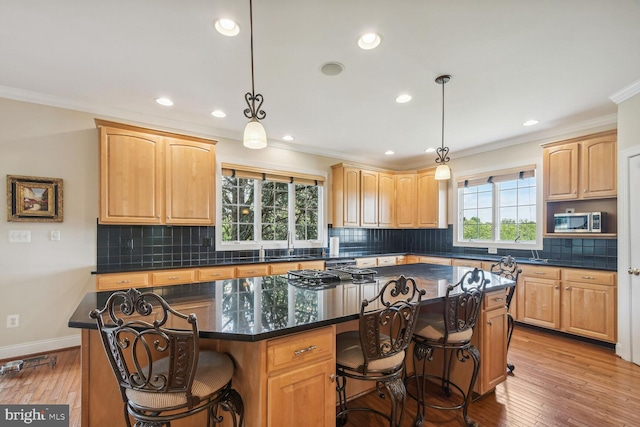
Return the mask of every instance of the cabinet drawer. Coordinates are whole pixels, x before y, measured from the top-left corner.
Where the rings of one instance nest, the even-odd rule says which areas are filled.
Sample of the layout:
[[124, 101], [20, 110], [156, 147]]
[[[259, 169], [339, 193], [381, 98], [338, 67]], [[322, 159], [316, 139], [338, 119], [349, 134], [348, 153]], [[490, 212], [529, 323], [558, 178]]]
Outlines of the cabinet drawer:
[[149, 275], [148, 273], [116, 273], [110, 274], [98, 275], [96, 280], [97, 290], [108, 290], [125, 289], [133, 287], [146, 287], [150, 286]]
[[377, 266], [377, 258], [360, 258], [356, 259], [356, 266], [360, 268], [369, 267], [373, 267]]
[[219, 280], [230, 279], [234, 278], [235, 274], [235, 267], [231, 266], [221, 267], [202, 268], [198, 269], [197, 278], [198, 281], [203, 282]]
[[274, 275], [278, 275], [285, 274], [291, 270], [297, 270], [300, 268], [299, 263], [295, 262], [284, 262], [278, 263], [270, 264], [269, 269], [269, 274]]
[[396, 257], [394, 256], [388, 256], [386, 257], [378, 257], [377, 260], [377, 265], [380, 266], [391, 266], [396, 265]]
[[325, 270], [325, 262], [323, 261], [307, 261], [299, 263], [299, 267], [301, 269]]
[[396, 264], [398, 265], [402, 265], [407, 264], [407, 257], [405, 256], [397, 256], [396, 259]]
[[607, 285], [616, 285], [616, 273], [603, 271], [576, 269], [563, 269], [562, 274], [562, 280], [569, 281], [591, 283], [595, 283]]
[[269, 264], [254, 264], [252, 265], [242, 265], [236, 267], [236, 278], [254, 277], [263, 276], [269, 275]]
[[267, 341], [267, 368], [268, 372], [300, 365], [304, 365], [313, 360], [332, 357], [335, 352], [335, 333], [333, 327], [328, 327]]
[[491, 310], [498, 307], [502, 307], [506, 306], [506, 290], [498, 290], [485, 294], [483, 305], [483, 310]]
[[434, 257], [420, 256], [419, 258], [419, 262], [422, 263], [451, 266], [452, 264], [452, 260], [448, 258]]
[[178, 270], [173, 270], [160, 272], [156, 272], [152, 273], [152, 282], [154, 286], [158, 286], [180, 284], [191, 283], [195, 282], [195, 269], [182, 269]]
[[521, 276], [535, 277], [547, 279], [560, 279], [561, 268], [526, 265], [518, 265], [522, 270]]

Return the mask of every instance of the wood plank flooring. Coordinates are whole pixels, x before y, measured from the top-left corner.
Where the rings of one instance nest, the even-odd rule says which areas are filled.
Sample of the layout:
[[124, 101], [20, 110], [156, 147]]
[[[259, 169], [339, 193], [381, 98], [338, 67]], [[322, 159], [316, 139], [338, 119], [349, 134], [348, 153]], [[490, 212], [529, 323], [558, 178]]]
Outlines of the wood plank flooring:
[[[612, 350], [539, 331], [516, 326], [508, 358], [516, 367], [515, 372], [493, 392], [471, 404], [469, 414], [481, 427], [539, 427], [568, 426], [575, 427], [640, 426], [640, 366], [621, 360]], [[0, 403], [70, 404], [70, 427], [80, 427], [80, 349], [75, 348], [54, 353], [58, 356], [56, 367], [43, 366], [0, 376]], [[462, 426], [462, 418], [458, 411], [448, 412], [429, 409], [425, 426]], [[388, 425], [382, 419], [362, 413], [352, 413], [349, 418], [348, 427], [380, 427]], [[371, 393], [351, 402], [350, 406], [372, 405], [386, 412], [388, 408], [388, 402]], [[409, 400], [403, 426], [411, 426], [415, 411], [415, 402]], [[255, 427], [250, 420], [245, 420], [245, 427]]]

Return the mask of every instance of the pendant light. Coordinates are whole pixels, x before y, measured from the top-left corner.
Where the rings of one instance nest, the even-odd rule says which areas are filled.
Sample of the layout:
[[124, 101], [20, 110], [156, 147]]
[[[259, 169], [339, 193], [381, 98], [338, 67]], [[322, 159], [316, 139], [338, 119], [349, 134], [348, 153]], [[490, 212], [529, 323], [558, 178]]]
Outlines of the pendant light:
[[252, 0], [250, 0], [250, 28], [251, 50], [251, 71], [252, 91], [245, 94], [245, 98], [248, 108], [244, 110], [244, 116], [250, 119], [244, 130], [243, 145], [248, 148], [253, 149], [261, 149], [267, 147], [267, 139], [265, 130], [260, 121], [266, 117], [266, 113], [261, 108], [263, 101], [263, 95], [255, 93], [254, 76], [253, 41], [253, 29], [252, 6]]
[[437, 148], [436, 152], [437, 154], [436, 163], [440, 165], [436, 168], [435, 178], [437, 180], [446, 180], [450, 179], [450, 169], [447, 163], [450, 159], [448, 156], [449, 148], [444, 146], [444, 85], [451, 79], [451, 75], [443, 75], [436, 78], [435, 82], [442, 85], [442, 138], [441, 147]]

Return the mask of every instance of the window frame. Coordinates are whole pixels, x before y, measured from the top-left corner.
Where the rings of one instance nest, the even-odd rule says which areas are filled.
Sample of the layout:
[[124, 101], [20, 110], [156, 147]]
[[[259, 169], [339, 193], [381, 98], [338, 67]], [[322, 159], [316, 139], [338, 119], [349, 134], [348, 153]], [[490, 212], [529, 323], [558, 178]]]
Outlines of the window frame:
[[[485, 168], [468, 172], [463, 176], [453, 176], [452, 183], [454, 220], [453, 221], [453, 238], [452, 243], [454, 247], [469, 247], [486, 248], [492, 251], [500, 249], [539, 250], [543, 249], [543, 227], [545, 219], [543, 215], [543, 197], [542, 166], [539, 161], [534, 164], [528, 163], [524, 164], [510, 165], [500, 169]], [[464, 197], [457, 184], [467, 180], [472, 181], [485, 180], [491, 177], [533, 168], [535, 171], [536, 197], [536, 242], [526, 241], [513, 241], [499, 240], [481, 241], [465, 240], [460, 238], [461, 219], [463, 215], [462, 207], [463, 207], [462, 197]], [[492, 190], [492, 219], [494, 223], [494, 237], [499, 233], [499, 227], [495, 227], [495, 223], [500, 214], [499, 197], [495, 183]]]
[[[261, 240], [261, 220], [262, 208], [261, 204], [254, 206], [254, 237], [260, 238], [249, 241], [222, 241], [222, 190], [223, 176], [222, 169], [232, 167], [245, 168], [250, 171], [260, 170], [266, 174], [267, 180], [275, 174], [289, 174], [293, 176], [311, 176], [304, 173], [273, 171], [269, 169], [252, 166], [242, 166], [223, 164], [219, 164], [216, 173], [216, 229], [215, 233], [216, 251], [234, 251], [268, 249], [287, 249], [287, 239], [274, 241]], [[315, 248], [323, 248], [327, 246], [326, 239], [328, 230], [326, 210], [327, 210], [326, 174], [316, 173], [321, 178], [324, 185], [318, 185], [318, 240], [299, 240], [294, 237], [293, 247], [298, 248], [308, 249]], [[295, 184], [303, 184], [303, 182], [288, 182], [289, 199], [288, 204], [288, 229], [295, 234]], [[261, 186], [257, 185], [254, 188], [254, 203], [262, 201]], [[256, 177], [251, 178], [259, 181]], [[255, 188], [260, 188], [256, 192]]]

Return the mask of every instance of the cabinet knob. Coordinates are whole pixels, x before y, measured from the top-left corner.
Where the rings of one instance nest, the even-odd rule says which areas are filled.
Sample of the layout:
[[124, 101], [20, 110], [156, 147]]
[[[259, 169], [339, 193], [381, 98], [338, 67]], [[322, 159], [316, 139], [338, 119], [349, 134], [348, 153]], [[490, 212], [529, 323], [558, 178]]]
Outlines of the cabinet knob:
[[569, 287], [565, 287], [565, 290], [568, 291], [572, 288]]
[[331, 374], [329, 377], [331, 382], [334, 382], [335, 380], [335, 376], [336, 378], [335, 374]]
[[558, 290], [559, 288], [559, 286], [555, 286], [554, 289]]
[[630, 267], [629, 266], [628, 273], [629, 275], [633, 274], [633, 269]]
[[492, 321], [490, 320], [486, 322], [488, 323], [487, 324], [491, 326], [492, 326]]
[[638, 276], [639, 274], [640, 276], [640, 270], [636, 268], [634, 271], [634, 275]]
[[586, 193], [587, 193], [587, 189], [585, 188], [583, 192]]

